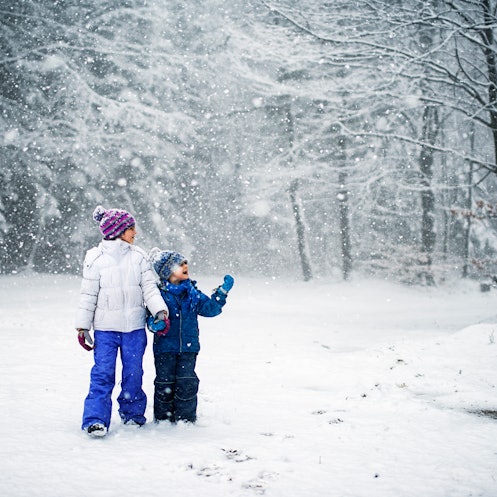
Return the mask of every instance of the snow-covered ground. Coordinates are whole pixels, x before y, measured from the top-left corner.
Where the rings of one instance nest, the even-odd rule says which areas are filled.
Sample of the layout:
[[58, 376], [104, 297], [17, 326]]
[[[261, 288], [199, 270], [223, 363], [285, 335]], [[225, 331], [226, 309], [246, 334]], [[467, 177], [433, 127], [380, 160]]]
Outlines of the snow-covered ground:
[[[0, 277], [1, 388], [0, 393], [0, 495], [7, 497], [125, 497], [129, 496], [220, 497], [228, 496], [329, 497], [495, 497], [497, 493], [497, 420], [491, 417], [497, 409], [497, 292], [480, 293], [475, 283], [462, 283], [437, 289], [409, 288], [377, 281], [327, 282], [298, 282], [237, 278], [222, 316], [201, 320], [201, 350], [197, 369], [201, 382], [197, 425], [166, 426], [149, 423], [142, 428], [126, 427], [119, 423], [116, 407], [109, 436], [92, 440], [80, 430], [83, 399], [87, 392], [92, 356], [78, 345], [73, 325], [80, 281], [77, 277], [45, 275]], [[146, 353], [144, 387], [150, 399], [146, 414], [151, 421], [154, 368], [150, 343]], [[223, 280], [221, 274], [216, 277], [198, 277], [199, 287], [207, 293]]]

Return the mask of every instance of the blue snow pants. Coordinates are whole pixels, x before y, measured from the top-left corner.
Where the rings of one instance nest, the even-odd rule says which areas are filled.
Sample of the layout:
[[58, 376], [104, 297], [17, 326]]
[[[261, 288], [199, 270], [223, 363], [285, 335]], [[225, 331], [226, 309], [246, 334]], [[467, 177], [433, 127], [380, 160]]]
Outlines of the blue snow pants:
[[197, 398], [199, 380], [195, 372], [195, 368], [197, 356], [197, 353], [163, 353], [154, 356], [156, 372], [154, 398], [154, 416], [156, 421], [164, 420], [168, 420], [172, 422], [181, 421], [196, 422]]
[[120, 351], [122, 366], [122, 372], [121, 391], [117, 399], [119, 406], [119, 413], [123, 422], [133, 421], [140, 425], [146, 423], [145, 413], [147, 398], [142, 388], [143, 367], [142, 363], [147, 341], [145, 329], [141, 329], [126, 333], [96, 330], [94, 334], [94, 365], [91, 371], [89, 393], [85, 400], [82, 427], [84, 429], [97, 422], [103, 423], [108, 429], [111, 418], [112, 401], [111, 397], [116, 378], [116, 360], [118, 351]]

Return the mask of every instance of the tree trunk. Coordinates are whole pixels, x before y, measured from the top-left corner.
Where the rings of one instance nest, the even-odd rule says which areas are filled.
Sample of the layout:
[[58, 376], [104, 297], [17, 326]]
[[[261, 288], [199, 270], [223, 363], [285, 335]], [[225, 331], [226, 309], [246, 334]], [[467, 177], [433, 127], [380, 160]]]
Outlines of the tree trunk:
[[[421, 225], [421, 237], [422, 245], [421, 249], [424, 255], [421, 264], [425, 266], [425, 270], [421, 271], [420, 276], [429, 285], [434, 285], [435, 281], [432, 272], [432, 256], [435, 246], [436, 241], [435, 224], [435, 196], [432, 188], [433, 170], [433, 149], [428, 146], [422, 146], [419, 162], [421, 177], [421, 184], [422, 188], [421, 195], [422, 214]], [[425, 107], [423, 118], [423, 142], [433, 145], [435, 141], [438, 128], [438, 110], [433, 107]]]
[[[312, 277], [312, 272], [308, 256], [306, 251], [305, 230], [300, 207], [297, 197], [297, 192], [299, 184], [298, 179], [294, 179], [291, 183], [289, 189], [290, 199], [292, 211], [295, 219], [298, 250], [301, 263], [304, 281], [309, 281]], [[293, 117], [291, 107], [291, 99], [285, 95], [280, 98], [281, 102], [279, 106], [282, 109], [284, 117], [284, 124], [289, 144], [289, 157], [288, 164], [291, 168], [293, 161], [293, 151], [295, 134]]]
[[497, 109], [496, 105], [497, 99], [497, 63], [494, 45], [495, 41], [494, 37], [495, 21], [495, 16], [492, 12], [492, 9], [489, 0], [482, 0], [484, 16], [484, 25], [486, 26], [483, 32], [483, 37], [485, 44], [484, 52], [487, 66], [489, 106], [488, 106], [490, 121], [490, 125], [493, 137], [494, 159], [497, 166]]
[[[422, 208], [421, 223], [421, 250], [423, 254], [421, 265], [426, 268], [420, 271], [420, 278], [429, 286], [436, 284], [432, 272], [432, 257], [436, 242], [435, 221], [435, 196], [432, 188], [434, 153], [431, 145], [434, 145], [438, 131], [439, 125], [439, 121], [438, 108], [426, 105], [423, 110], [422, 123], [422, 141], [424, 145], [421, 148], [419, 160], [419, 167], [421, 175], [421, 204]], [[431, 49], [433, 45], [434, 29], [429, 23], [420, 29], [419, 37], [420, 49], [422, 53], [428, 53]], [[431, 5], [433, 7], [437, 5], [437, 0], [431, 0], [424, 6], [428, 9]], [[421, 84], [421, 89], [424, 94], [424, 84]]]
[[347, 186], [348, 173], [343, 169], [346, 167], [346, 161], [345, 136], [338, 136], [339, 153], [340, 171], [338, 176], [339, 188], [337, 195], [339, 210], [339, 220], [341, 244], [342, 272], [343, 279], [346, 280], [349, 278], [352, 267], [352, 262], [350, 238], [349, 205], [349, 200]]
[[309, 281], [312, 277], [312, 273], [308, 257], [306, 252], [305, 235], [305, 230], [302, 218], [299, 204], [297, 200], [298, 180], [293, 180], [289, 190], [291, 203], [296, 225], [297, 240], [298, 248], [302, 269], [304, 281]]
[[[468, 176], [468, 186], [466, 198], [466, 205], [465, 207], [468, 214], [466, 218], [466, 224], [464, 232], [464, 252], [463, 256], [464, 262], [462, 276], [467, 279], [469, 272], [470, 239], [472, 218], [469, 214], [472, 208], [473, 198], [473, 186], [474, 164], [470, 161]], [[474, 151], [474, 126], [473, 124], [470, 139], [472, 154]]]

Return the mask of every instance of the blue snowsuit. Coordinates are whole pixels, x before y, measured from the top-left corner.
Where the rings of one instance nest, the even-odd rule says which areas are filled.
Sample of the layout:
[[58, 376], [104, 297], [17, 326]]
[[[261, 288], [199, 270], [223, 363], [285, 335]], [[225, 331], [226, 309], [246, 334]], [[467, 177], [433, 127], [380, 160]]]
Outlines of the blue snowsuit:
[[[153, 348], [156, 372], [154, 398], [154, 414], [155, 420], [184, 421], [192, 422], [196, 421], [197, 397], [199, 380], [195, 372], [196, 359], [200, 348], [199, 337], [198, 316], [211, 317], [219, 315], [226, 302], [226, 294], [216, 288], [210, 298], [196, 288], [196, 282], [189, 279], [177, 285], [166, 282], [161, 285], [161, 294], [169, 309], [170, 329], [165, 336], [154, 335]], [[149, 315], [147, 322], [151, 330], [154, 317]]]

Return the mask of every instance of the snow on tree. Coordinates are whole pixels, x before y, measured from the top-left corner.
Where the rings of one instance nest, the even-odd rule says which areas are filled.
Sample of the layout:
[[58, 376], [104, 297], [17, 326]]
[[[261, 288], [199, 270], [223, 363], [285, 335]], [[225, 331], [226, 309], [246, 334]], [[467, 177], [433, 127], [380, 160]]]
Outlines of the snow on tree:
[[240, 272], [267, 272], [309, 279], [319, 274], [347, 277], [354, 271], [383, 274], [408, 281], [434, 282], [447, 272], [467, 265], [473, 255], [492, 258], [496, 250], [471, 217], [451, 214], [492, 198], [496, 182], [496, 146], [494, 1], [446, 0], [337, 2], [276, 0], [185, 2], [159, 0], [19, 2], [7, 0], [1, 5], [0, 156], [0, 270], [77, 271], [84, 251], [99, 238], [90, 215], [96, 203], [129, 209], [137, 216], [142, 245], [176, 248], [208, 271], [223, 265]]

